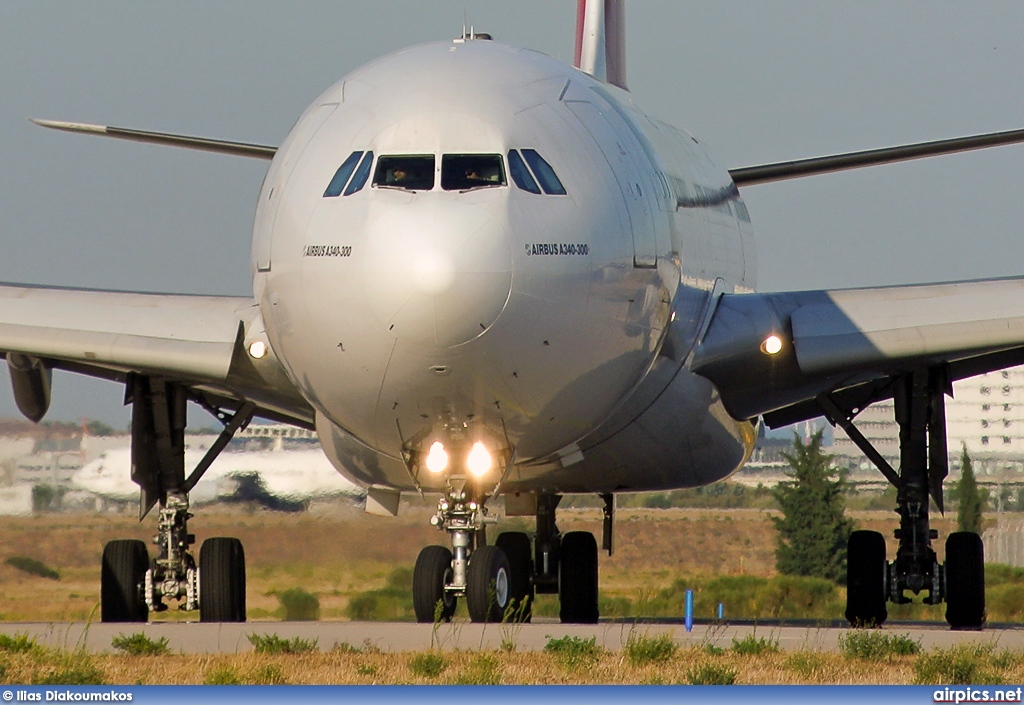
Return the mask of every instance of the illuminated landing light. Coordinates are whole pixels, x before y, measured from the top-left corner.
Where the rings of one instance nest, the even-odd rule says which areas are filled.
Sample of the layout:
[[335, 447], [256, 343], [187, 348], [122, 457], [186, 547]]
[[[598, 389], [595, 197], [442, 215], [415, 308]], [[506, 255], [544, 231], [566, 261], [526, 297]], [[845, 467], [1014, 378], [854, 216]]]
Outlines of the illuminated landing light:
[[768, 336], [761, 345], [760, 349], [764, 353], [770, 355], [774, 355], [780, 352], [783, 346], [782, 341], [779, 337], [773, 334]]
[[257, 340], [250, 344], [249, 349], [249, 354], [255, 359], [261, 359], [267, 354], [267, 346], [263, 341]]
[[436, 441], [431, 446], [426, 459], [426, 465], [428, 470], [433, 473], [439, 473], [445, 470], [448, 464], [448, 455], [440, 441]]
[[491, 468], [493, 464], [492, 458], [482, 442], [477, 441], [473, 446], [468, 457], [468, 467], [471, 473], [476, 477], [480, 477], [487, 473]]

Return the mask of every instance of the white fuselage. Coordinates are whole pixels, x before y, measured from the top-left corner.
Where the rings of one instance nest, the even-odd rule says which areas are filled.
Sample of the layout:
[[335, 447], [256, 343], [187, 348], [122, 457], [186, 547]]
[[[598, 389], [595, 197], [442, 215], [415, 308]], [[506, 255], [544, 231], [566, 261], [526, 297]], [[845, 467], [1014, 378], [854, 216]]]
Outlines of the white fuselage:
[[[650, 119], [633, 106], [630, 95], [539, 53], [487, 41], [456, 41], [417, 46], [373, 62], [331, 87], [307, 109], [275, 156], [259, 196], [253, 243], [254, 288], [271, 350], [315, 412], [323, 448], [343, 473], [364, 485], [441, 488], [444, 480], [423, 470], [426, 451], [438, 439], [459, 458], [478, 440], [494, 453], [498, 477], [515, 454], [505, 488], [556, 492], [638, 490], [707, 484], [733, 472], [748, 455], [754, 436], [751, 425], [728, 418], [709, 383], [687, 372], [686, 360], [717, 293], [752, 289], [755, 271], [749, 218], [726, 171], [715, 168], [691, 136]], [[503, 180], [483, 188], [445, 189], [446, 154], [500, 156]], [[533, 193], [513, 181], [510, 149], [524, 156], [532, 149], [552, 168], [566, 193]], [[382, 157], [434, 157], [431, 187], [391, 188]], [[371, 170], [363, 185], [345, 195], [324, 195], [340, 167], [353, 154]], [[531, 162], [535, 184], [544, 178]]]

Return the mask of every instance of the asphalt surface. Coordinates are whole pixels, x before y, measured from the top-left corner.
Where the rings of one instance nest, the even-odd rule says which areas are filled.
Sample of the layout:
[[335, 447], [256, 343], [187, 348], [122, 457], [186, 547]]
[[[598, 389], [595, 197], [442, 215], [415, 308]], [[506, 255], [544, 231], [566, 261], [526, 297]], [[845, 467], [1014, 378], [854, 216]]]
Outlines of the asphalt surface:
[[[173, 653], [237, 653], [253, 650], [248, 636], [255, 634], [315, 640], [318, 648], [326, 651], [344, 645], [388, 651], [417, 651], [433, 647], [443, 650], [491, 650], [501, 648], [506, 641], [520, 651], [541, 651], [550, 639], [566, 636], [596, 639], [598, 644], [610, 650], [620, 650], [632, 633], [653, 636], [668, 632], [682, 647], [712, 645], [728, 649], [733, 640], [752, 635], [777, 642], [783, 650], [837, 651], [839, 637], [848, 630], [838, 624], [747, 623], [735, 624], [696, 624], [689, 633], [682, 624], [631, 620], [590, 625], [563, 625], [555, 621], [518, 625], [456, 623], [435, 625], [402, 623], [328, 622], [256, 622], [240, 624], [202, 623], [96, 624], [74, 623], [0, 623], [0, 634], [27, 634], [46, 646], [68, 649], [83, 648], [90, 651], [111, 651], [114, 637], [142, 632], [155, 641], [165, 637]], [[896, 623], [885, 626], [885, 632], [910, 636], [927, 649], [968, 642], [994, 643], [1001, 649], [1024, 649], [1024, 625], [997, 625], [983, 631], [951, 631], [946, 624]]]

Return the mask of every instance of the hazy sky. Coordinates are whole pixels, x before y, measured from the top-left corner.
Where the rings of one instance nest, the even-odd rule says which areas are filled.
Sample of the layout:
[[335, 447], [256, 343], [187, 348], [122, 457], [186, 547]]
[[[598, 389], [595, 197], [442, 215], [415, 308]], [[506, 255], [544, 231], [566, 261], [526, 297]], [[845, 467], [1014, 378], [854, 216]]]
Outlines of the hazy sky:
[[[269, 2], [8, 2], [0, 5], [0, 281], [192, 293], [250, 294], [249, 245], [254, 204], [267, 162], [50, 132], [26, 122], [29, 116], [94, 122], [278, 145], [305, 106], [327, 86], [367, 61], [412, 43], [453, 38], [464, 20], [502, 40], [571, 61], [575, 2], [568, 0]], [[684, 2], [680, 0], [627, 0], [628, 82], [639, 105], [661, 119], [685, 127], [709, 146], [715, 159], [726, 168], [1024, 126], [1024, 2]], [[828, 288], [1023, 275], [1024, 145], [743, 189], [757, 235], [761, 290]], [[126, 425], [119, 385], [57, 375], [50, 419], [89, 416]], [[0, 380], [0, 416], [15, 413], [7, 380]]]

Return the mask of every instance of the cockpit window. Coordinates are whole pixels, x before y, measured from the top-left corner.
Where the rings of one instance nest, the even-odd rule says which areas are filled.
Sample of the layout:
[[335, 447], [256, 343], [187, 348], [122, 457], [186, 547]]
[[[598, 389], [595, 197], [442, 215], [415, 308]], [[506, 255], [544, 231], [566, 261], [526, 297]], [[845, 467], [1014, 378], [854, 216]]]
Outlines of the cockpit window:
[[514, 150], [509, 150], [508, 155], [508, 160], [509, 172], [512, 179], [518, 188], [534, 194], [540, 194], [541, 191], [518, 152]]
[[434, 187], [435, 155], [382, 155], [378, 161], [373, 181], [374, 187], [388, 187], [412, 190], [430, 190]]
[[524, 149], [521, 150], [524, 157], [546, 193], [554, 195], [566, 195], [566, 190], [558, 178], [553, 169], [534, 149]]
[[348, 196], [362, 189], [366, 182], [370, 171], [374, 155], [372, 151], [368, 151], [364, 156], [343, 195]]
[[442, 189], [463, 191], [478, 188], [504, 186], [506, 182], [501, 157], [497, 154], [447, 154], [442, 156], [441, 181]]
[[338, 169], [324, 193], [324, 197], [336, 197], [340, 195], [363, 153], [360, 151], [355, 151], [346, 159]]

